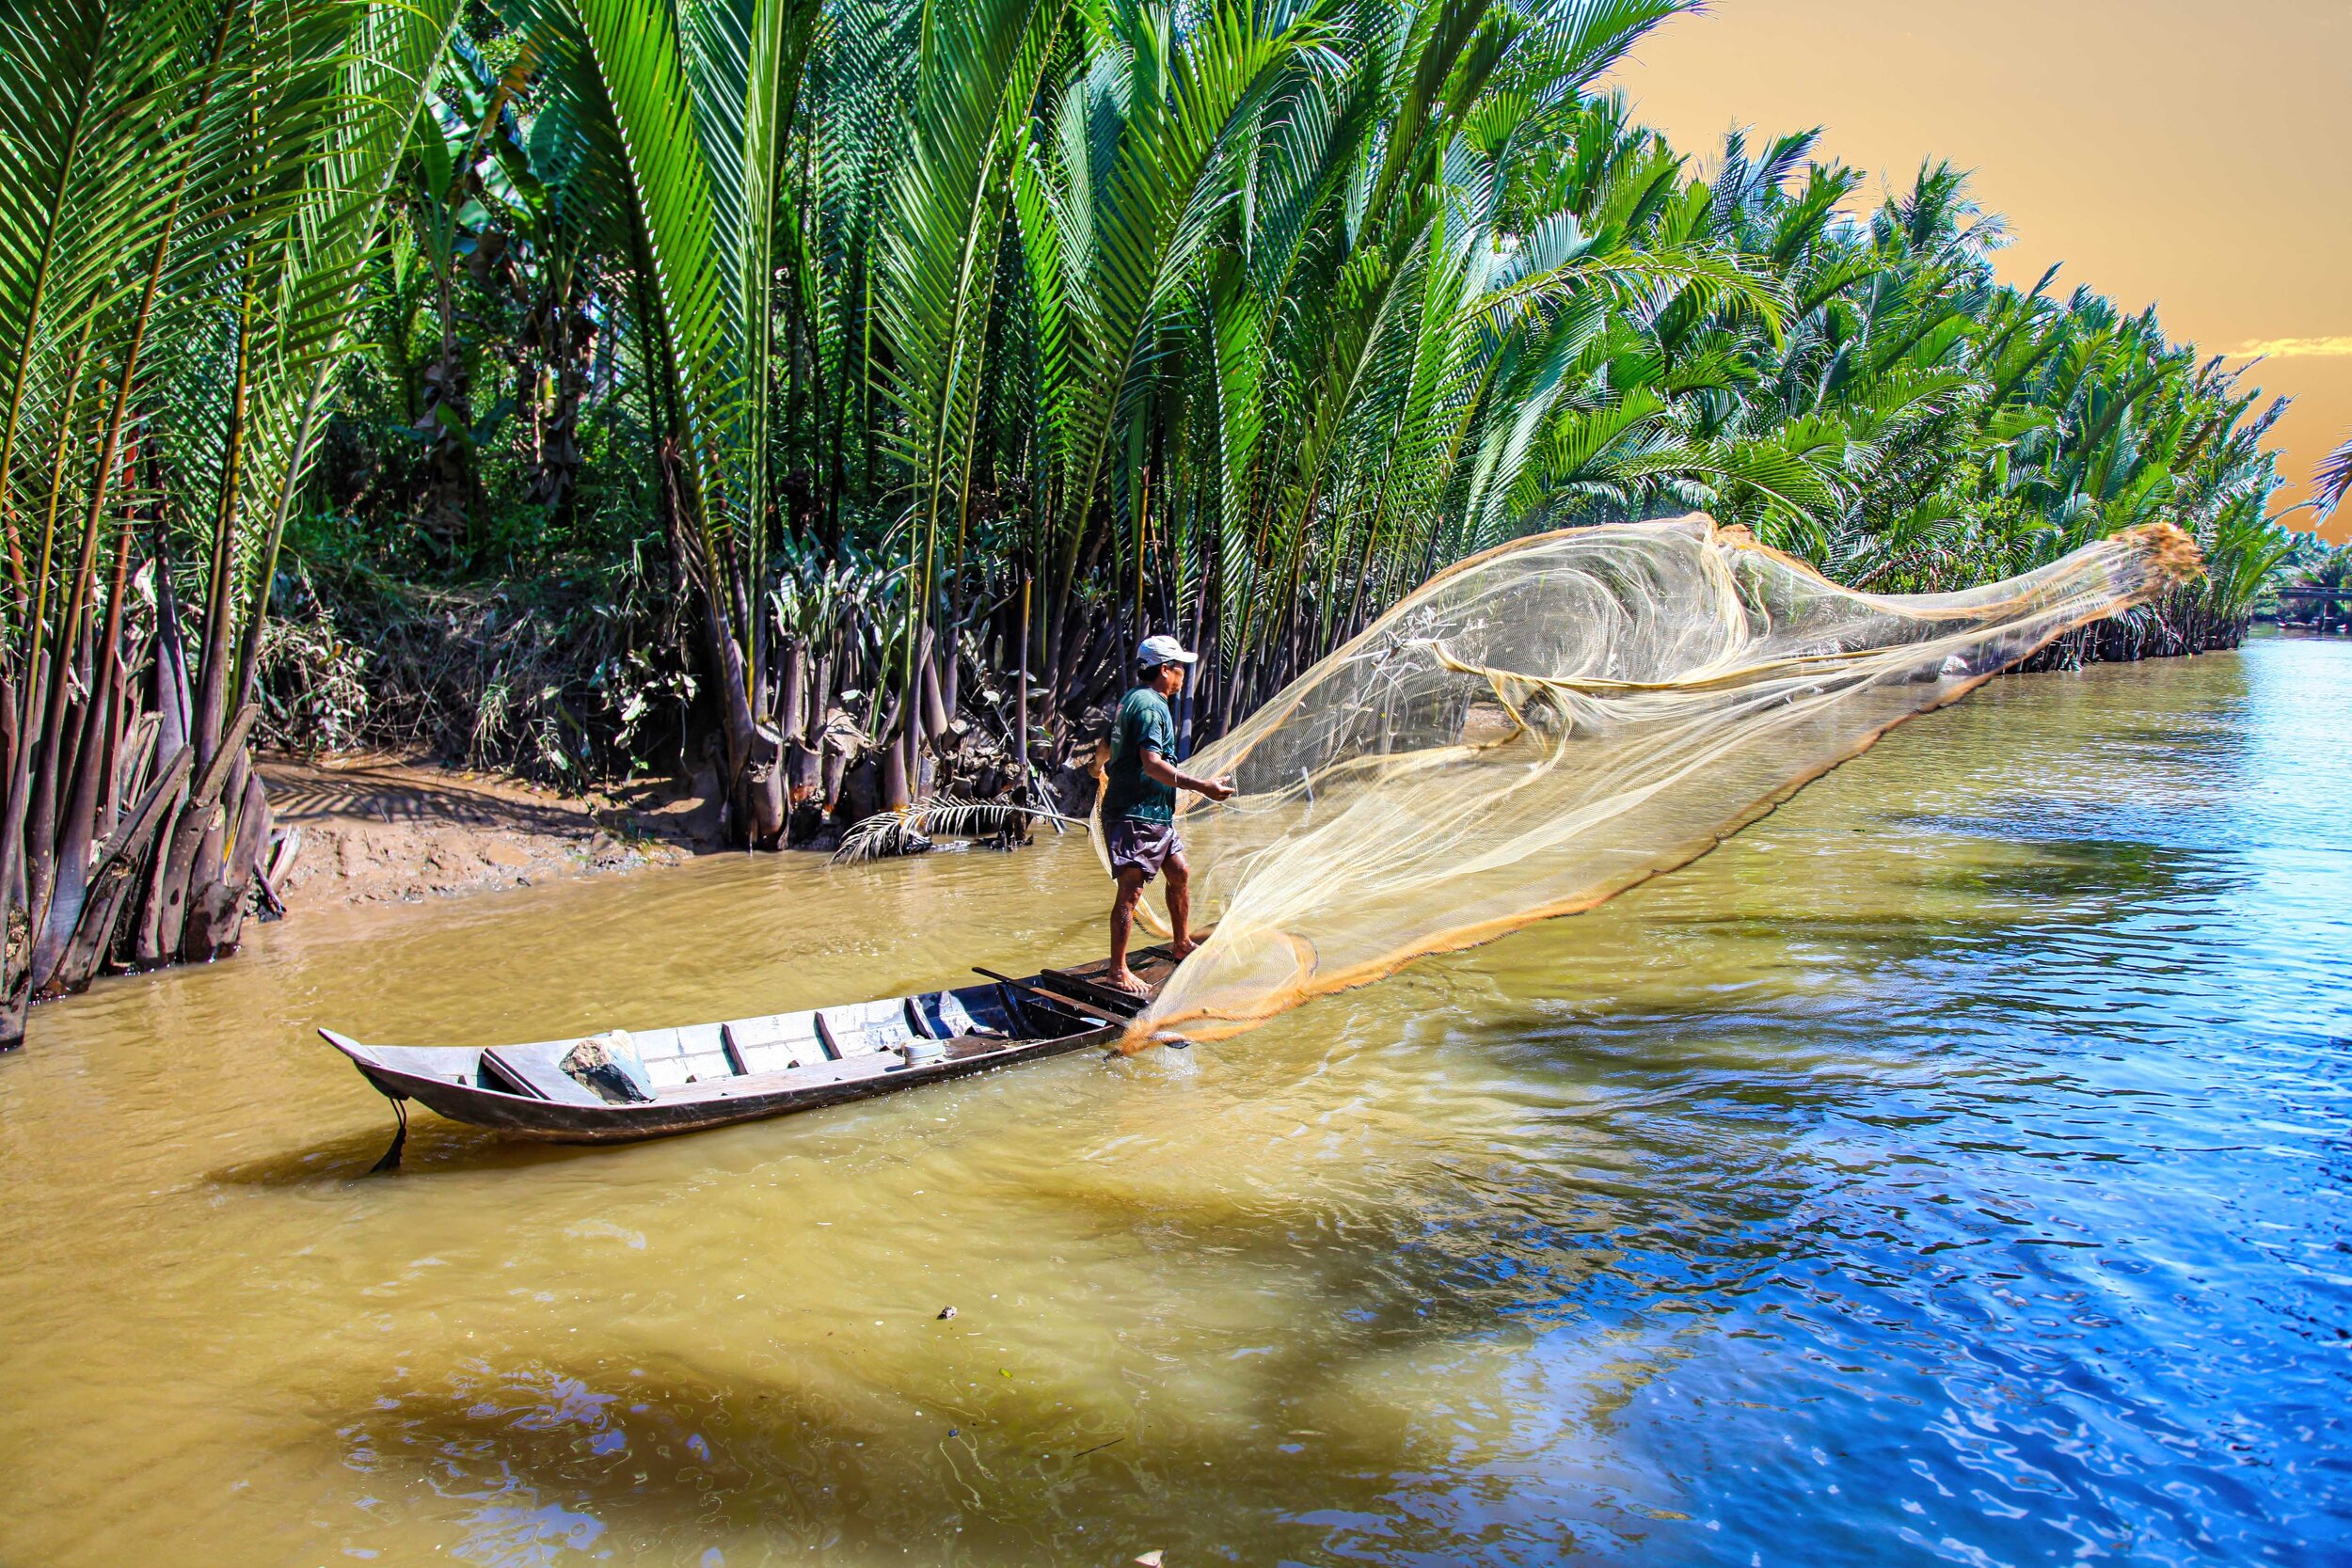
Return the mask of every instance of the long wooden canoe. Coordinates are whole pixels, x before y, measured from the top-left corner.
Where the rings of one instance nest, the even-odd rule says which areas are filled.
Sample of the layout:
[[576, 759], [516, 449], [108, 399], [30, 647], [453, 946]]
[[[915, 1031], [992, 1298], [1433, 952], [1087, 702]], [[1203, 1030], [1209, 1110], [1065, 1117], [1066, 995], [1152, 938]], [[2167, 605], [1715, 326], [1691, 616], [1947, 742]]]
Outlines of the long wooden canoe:
[[[632, 1033], [628, 1037], [650, 1098], [615, 1099], [578, 1080], [562, 1066], [586, 1037], [496, 1047], [371, 1046], [322, 1027], [318, 1033], [393, 1103], [401, 1130], [378, 1169], [397, 1164], [406, 1132], [405, 1101], [413, 1101], [451, 1119], [528, 1138], [571, 1143], [626, 1142], [755, 1120], [870, 1097], [1114, 1041], [1144, 1001], [1104, 985], [1104, 960], [1067, 970], [1047, 969], [1024, 979], [985, 974], [982, 983], [865, 1003]], [[1156, 990], [1175, 966], [1166, 947], [1134, 954], [1131, 968]]]

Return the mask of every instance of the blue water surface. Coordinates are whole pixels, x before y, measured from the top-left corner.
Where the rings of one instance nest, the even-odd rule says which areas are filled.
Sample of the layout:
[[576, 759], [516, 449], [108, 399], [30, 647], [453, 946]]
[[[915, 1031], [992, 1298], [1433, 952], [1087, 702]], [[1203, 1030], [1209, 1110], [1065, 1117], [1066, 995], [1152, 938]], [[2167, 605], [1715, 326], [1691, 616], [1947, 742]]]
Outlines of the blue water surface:
[[[1820, 879], [1748, 875], [1734, 847], [1594, 917], [1597, 931], [1515, 940], [1456, 961], [1519, 1001], [1457, 1034], [1459, 1049], [1509, 1059], [1529, 1087], [1531, 1114], [1489, 1175], [1408, 1249], [1437, 1294], [1518, 1321], [1515, 1463], [1430, 1474], [1341, 1519], [1308, 1558], [1511, 1563], [1581, 1559], [1705, 1563], [2352, 1561], [2352, 645], [2267, 640], [2193, 666], [2008, 681], [1904, 733], [1750, 832]], [[1744, 935], [1755, 961], [1694, 999], [1649, 979], [1610, 997], [1596, 948], [1634, 973], [1687, 945], [1697, 976]], [[1842, 834], [1869, 845], [1886, 884], [1865, 897], [1822, 857]], [[1544, 1124], [1581, 1139], [1547, 1160]], [[1530, 1000], [1549, 961], [1560, 995]]]

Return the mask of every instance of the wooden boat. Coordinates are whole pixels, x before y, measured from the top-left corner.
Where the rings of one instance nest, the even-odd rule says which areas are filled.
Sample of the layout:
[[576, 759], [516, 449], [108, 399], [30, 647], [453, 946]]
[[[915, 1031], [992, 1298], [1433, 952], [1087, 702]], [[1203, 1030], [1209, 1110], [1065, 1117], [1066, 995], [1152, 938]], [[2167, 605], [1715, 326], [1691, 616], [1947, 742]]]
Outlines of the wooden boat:
[[[373, 1046], [322, 1028], [321, 1037], [354, 1062], [364, 1078], [392, 1102], [400, 1128], [378, 1170], [397, 1165], [407, 1131], [405, 1102], [412, 1100], [448, 1118], [525, 1137], [569, 1143], [625, 1142], [743, 1122], [857, 1100], [1115, 1041], [1145, 1000], [1105, 985], [1105, 961], [1014, 979], [982, 970], [983, 983], [866, 1003], [631, 1033], [633, 1097], [624, 1099], [583, 1083], [564, 1066], [590, 1037], [485, 1048]], [[1133, 954], [1130, 967], [1156, 990], [1175, 966], [1167, 947]]]

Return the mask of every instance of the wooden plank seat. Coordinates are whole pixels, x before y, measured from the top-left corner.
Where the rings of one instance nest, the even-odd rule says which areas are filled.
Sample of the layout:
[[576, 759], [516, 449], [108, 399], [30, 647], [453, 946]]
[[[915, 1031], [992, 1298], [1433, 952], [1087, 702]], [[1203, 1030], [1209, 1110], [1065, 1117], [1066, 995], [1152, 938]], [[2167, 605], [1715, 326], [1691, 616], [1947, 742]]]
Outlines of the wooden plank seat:
[[813, 1009], [731, 1021], [722, 1026], [739, 1071], [747, 1075], [786, 1071], [828, 1059], [830, 1055], [819, 1034], [817, 1014]]
[[906, 999], [896, 998], [819, 1009], [817, 1016], [820, 1033], [838, 1059], [848, 1060], [860, 1056], [896, 1051], [914, 1036]]
[[485, 1076], [500, 1080], [492, 1085], [506, 1092], [564, 1104], [600, 1107], [609, 1103], [602, 1096], [568, 1076], [560, 1066], [565, 1055], [579, 1043], [577, 1039], [500, 1046], [486, 1049], [480, 1053]]

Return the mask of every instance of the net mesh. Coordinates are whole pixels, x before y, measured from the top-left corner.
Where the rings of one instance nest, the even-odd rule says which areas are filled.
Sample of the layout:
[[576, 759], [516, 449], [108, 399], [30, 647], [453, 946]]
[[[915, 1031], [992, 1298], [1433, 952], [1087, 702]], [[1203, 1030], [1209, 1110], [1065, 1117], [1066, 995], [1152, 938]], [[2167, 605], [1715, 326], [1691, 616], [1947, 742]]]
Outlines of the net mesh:
[[1509, 544], [1442, 572], [1185, 766], [1192, 774], [1233, 774], [1240, 793], [1224, 806], [1186, 798], [1186, 830], [1207, 865], [1201, 902], [1216, 927], [1127, 1034], [1131, 1050], [1168, 1031], [1204, 1040], [1237, 1033], [1311, 997], [1384, 976], [1417, 956], [1472, 945], [1541, 919], [1589, 910], [1635, 883], [1692, 860], [1908, 718], [1948, 704], [2068, 629], [2147, 600], [2198, 571], [2197, 546], [2169, 524], [2133, 528], [2025, 576], [1954, 594], [1878, 596], [1840, 587], [1803, 563], [1696, 515], [1676, 520], [1563, 531]]

